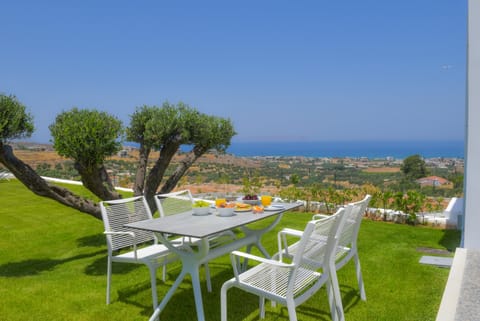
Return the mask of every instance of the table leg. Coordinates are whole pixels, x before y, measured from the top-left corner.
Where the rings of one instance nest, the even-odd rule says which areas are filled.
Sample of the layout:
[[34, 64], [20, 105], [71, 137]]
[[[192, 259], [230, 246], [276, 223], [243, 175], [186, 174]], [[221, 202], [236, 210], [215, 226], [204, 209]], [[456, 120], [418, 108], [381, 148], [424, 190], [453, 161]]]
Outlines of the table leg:
[[157, 319], [161, 312], [166, 305], [169, 301], [178, 287], [185, 277], [185, 276], [187, 272], [182, 267], [182, 270], [180, 274], [159, 305], [157, 306], [149, 320], [150, 321], [158, 320]]
[[173, 252], [179, 256], [182, 262], [182, 270], [175, 282], [169, 290], [160, 304], [155, 310], [149, 321], [157, 320], [161, 312], [173, 295], [187, 274], [190, 274], [191, 276], [196, 308], [197, 316], [198, 321], [205, 321], [199, 273], [201, 262], [208, 254], [209, 250], [209, 243], [207, 239], [200, 240], [197, 251], [185, 251], [180, 248], [175, 248], [165, 236], [161, 234], [157, 234], [159, 240], [169, 248]]
[[201, 290], [199, 274], [199, 265], [197, 265], [196, 268], [192, 268], [190, 272], [192, 280], [192, 286], [193, 288], [195, 301], [197, 316], [198, 321], [204, 321], [205, 319], [203, 307], [203, 303]]

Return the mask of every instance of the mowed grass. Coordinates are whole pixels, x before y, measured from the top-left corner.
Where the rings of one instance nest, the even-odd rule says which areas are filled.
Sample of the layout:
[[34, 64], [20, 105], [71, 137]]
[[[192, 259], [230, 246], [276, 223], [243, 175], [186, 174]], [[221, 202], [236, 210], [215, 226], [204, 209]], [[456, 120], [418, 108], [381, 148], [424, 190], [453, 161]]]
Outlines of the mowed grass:
[[[102, 222], [92, 217], [61, 205], [54, 201], [34, 195], [18, 181], [0, 181], [0, 320], [147, 320], [152, 312], [148, 269], [142, 265], [113, 264], [112, 301], [110, 305], [105, 305], [106, 271], [107, 253]], [[354, 265], [352, 261], [338, 273], [346, 317], [348, 321], [379, 320], [426, 321], [435, 319], [448, 276], [450, 270], [417, 263], [423, 254], [418, 248], [446, 249], [453, 251], [459, 243], [460, 232], [368, 221], [362, 222], [359, 240], [359, 248], [367, 295], [367, 302], [360, 301], [354, 270]], [[210, 262], [213, 287], [213, 293], [208, 293], [203, 281], [203, 295], [206, 320], [220, 320], [220, 289], [223, 282], [232, 277], [229, 257], [225, 256]], [[187, 277], [161, 315], [161, 320], [174, 321], [196, 320], [192, 288]], [[229, 292], [229, 320], [259, 320], [258, 299], [254, 296], [232, 288]], [[297, 308], [298, 320], [330, 320], [330, 312], [327, 303], [325, 289], [321, 289], [313, 298]], [[277, 228], [266, 235], [263, 243], [272, 254], [276, 248], [276, 231], [286, 226], [302, 229], [312, 215], [292, 212], [285, 214]], [[180, 263], [169, 265], [167, 282], [163, 283], [158, 272], [158, 290], [160, 299], [164, 296], [180, 271]], [[286, 308], [282, 306], [272, 307], [267, 304], [266, 320], [289, 320]], [[88, 194], [82, 187], [69, 186], [77, 192]]]

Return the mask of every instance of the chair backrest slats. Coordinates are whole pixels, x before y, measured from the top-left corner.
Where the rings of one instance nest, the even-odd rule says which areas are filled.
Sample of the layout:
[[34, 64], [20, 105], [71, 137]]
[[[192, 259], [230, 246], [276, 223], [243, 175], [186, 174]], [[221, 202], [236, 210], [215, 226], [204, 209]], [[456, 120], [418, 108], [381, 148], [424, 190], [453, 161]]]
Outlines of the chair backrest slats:
[[182, 213], [191, 210], [194, 201], [190, 191], [188, 190], [184, 190], [180, 191], [166, 194], [158, 194], [154, 196], [155, 201], [161, 217]]
[[363, 200], [349, 204], [352, 206], [352, 210], [347, 215], [345, 221], [345, 225], [341, 236], [339, 242], [339, 247], [351, 247], [353, 242], [355, 242], [358, 236], [359, 231], [361, 222], [371, 197], [370, 195], [366, 195], [366, 196]]
[[307, 223], [307, 226], [298, 245], [298, 248], [293, 258], [293, 263], [307, 270], [316, 271], [320, 268], [325, 269], [329, 260], [333, 260], [333, 254], [338, 243], [341, 231], [344, 225], [344, 216], [351, 210], [348, 206], [347, 209], [339, 209], [334, 215], [316, 220], [311, 221]]
[[[126, 232], [133, 231], [135, 234], [135, 242], [138, 244], [157, 240], [152, 232], [140, 230], [134, 230], [124, 227], [125, 224], [144, 220], [151, 219], [152, 216], [147, 203], [143, 196], [129, 198], [111, 201], [104, 201], [100, 203], [105, 229], [105, 231], [114, 232]], [[133, 246], [133, 240], [131, 236], [125, 235], [107, 235], [107, 241], [109, 248], [113, 251]]]

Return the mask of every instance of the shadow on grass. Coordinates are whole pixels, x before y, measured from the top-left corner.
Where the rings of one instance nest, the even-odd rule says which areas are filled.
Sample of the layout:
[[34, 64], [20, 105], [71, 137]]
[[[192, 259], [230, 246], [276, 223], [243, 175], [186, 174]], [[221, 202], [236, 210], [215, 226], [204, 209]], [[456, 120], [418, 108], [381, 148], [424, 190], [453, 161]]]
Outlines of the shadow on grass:
[[77, 245], [80, 247], [101, 247], [105, 246], [106, 248], [106, 239], [104, 234], [94, 234], [96, 235], [91, 235], [87, 236], [77, 239]]
[[[205, 320], [220, 321], [220, 294], [223, 283], [233, 277], [230, 264], [209, 263], [212, 274], [212, 293], [207, 292], [205, 280], [201, 282], [203, 304]], [[193, 290], [191, 284], [191, 278], [187, 276], [176, 291], [160, 315], [160, 320], [187, 320], [196, 319], [196, 311]], [[250, 318], [257, 319], [259, 315], [259, 300], [257, 296], [232, 287], [227, 293], [228, 307], [228, 321], [240, 321]], [[136, 306], [142, 310], [141, 314], [149, 318], [153, 312], [151, 300], [138, 301], [138, 294], [145, 291], [150, 299], [150, 284], [147, 271], [145, 273], [145, 282], [117, 290], [118, 298], [117, 300], [127, 304]], [[313, 307], [304, 304], [297, 307], [297, 317], [301, 320], [303, 315], [321, 321], [331, 321], [331, 313], [328, 307], [328, 303], [322, 304], [327, 309]], [[345, 312], [353, 308], [360, 300], [358, 290], [351, 287], [342, 285], [341, 289]], [[267, 300], [266, 307], [266, 320], [289, 320], [288, 309], [278, 304], [273, 309]], [[182, 269], [178, 267], [169, 271], [167, 282], [164, 283], [157, 277], [157, 287], [160, 302], [171, 286]], [[204, 271], [202, 268], [199, 274], [204, 275]], [[327, 300], [325, 293], [321, 298]], [[317, 296], [310, 300], [318, 300]], [[319, 291], [326, 291], [324, 287]]]
[[100, 254], [104, 253], [104, 251], [97, 251], [90, 253], [77, 255], [69, 258], [63, 259], [29, 259], [17, 262], [12, 262], [0, 265], [0, 276], [7, 277], [21, 277], [37, 275], [42, 272], [51, 271], [59, 265], [76, 260], [88, 258], [96, 256]]
[[340, 284], [340, 288], [341, 294], [342, 299], [343, 309], [345, 313], [356, 306], [361, 300], [359, 290], [350, 286], [348, 286]]
[[439, 244], [444, 247], [450, 252], [454, 252], [456, 248], [460, 246], [461, 236], [461, 232], [460, 230], [452, 229], [445, 229], [444, 232]]
[[[107, 255], [102, 257], [95, 260], [85, 268], [85, 274], [93, 276], [106, 275], [107, 273]], [[112, 264], [112, 271], [113, 275], [118, 274], [126, 274], [138, 268], [144, 267], [148, 272], [148, 270], [144, 264], [124, 263], [114, 262]], [[106, 250], [101, 253], [105, 254]]]
[[[211, 293], [207, 291], [204, 276], [204, 269], [199, 270], [202, 278], [201, 286], [204, 312], [206, 320], [220, 320], [220, 289], [224, 282], [233, 276], [230, 265], [226, 264], [218, 264], [210, 262], [209, 265], [211, 273], [212, 291]], [[160, 315], [160, 320], [189, 320], [196, 319], [196, 308], [190, 276], [187, 276], [182, 282]], [[122, 288], [117, 290], [118, 298], [117, 300], [127, 304], [136, 306], [142, 310], [141, 314], [147, 317], [151, 316], [153, 311], [150, 293], [150, 282], [147, 269], [145, 267], [145, 282], [131, 286]], [[231, 289], [228, 294], [229, 302], [229, 320], [236, 321], [243, 320], [249, 315], [258, 309], [258, 298], [254, 296], [241, 291], [236, 292], [235, 289]], [[157, 287], [159, 300], [162, 300], [179, 275], [181, 270], [181, 266], [177, 266], [168, 272], [168, 277], [165, 283], [157, 276]], [[148, 295], [149, 300], [138, 301], [138, 294], [145, 291]], [[241, 305], [237, 300], [241, 296]], [[160, 276], [160, 270], [157, 275]]]

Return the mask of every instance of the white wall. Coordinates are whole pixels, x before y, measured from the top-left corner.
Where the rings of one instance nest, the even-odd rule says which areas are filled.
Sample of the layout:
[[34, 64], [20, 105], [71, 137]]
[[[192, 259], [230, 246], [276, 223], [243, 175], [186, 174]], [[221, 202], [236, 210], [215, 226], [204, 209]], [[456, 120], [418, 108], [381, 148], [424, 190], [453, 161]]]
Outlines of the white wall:
[[465, 209], [463, 243], [463, 247], [468, 248], [480, 249], [480, 0], [468, 0], [468, 41], [467, 86], [467, 109], [466, 113], [467, 117], [466, 122], [467, 127], [466, 146], [465, 198]]

